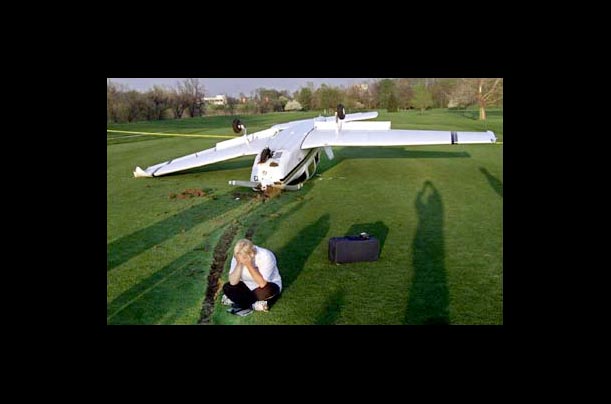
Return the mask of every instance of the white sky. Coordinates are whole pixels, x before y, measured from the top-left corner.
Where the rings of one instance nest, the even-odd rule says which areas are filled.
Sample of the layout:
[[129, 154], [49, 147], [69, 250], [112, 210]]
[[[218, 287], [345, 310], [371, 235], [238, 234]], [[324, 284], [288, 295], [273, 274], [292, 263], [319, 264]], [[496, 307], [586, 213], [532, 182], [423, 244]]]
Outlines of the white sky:
[[[213, 96], [219, 94], [225, 94], [229, 96], [237, 97], [241, 92], [248, 96], [252, 95], [250, 93], [258, 88], [271, 88], [279, 90], [288, 90], [291, 94], [298, 89], [307, 85], [307, 82], [313, 82], [316, 89], [323, 83], [332, 86], [343, 86], [347, 87], [354, 84], [378, 79], [366, 78], [200, 78], [200, 83], [203, 83], [206, 96]], [[124, 84], [133, 90], [145, 91], [151, 88], [155, 85], [162, 85], [175, 86], [177, 81], [183, 81], [185, 78], [109, 78], [112, 82]]]

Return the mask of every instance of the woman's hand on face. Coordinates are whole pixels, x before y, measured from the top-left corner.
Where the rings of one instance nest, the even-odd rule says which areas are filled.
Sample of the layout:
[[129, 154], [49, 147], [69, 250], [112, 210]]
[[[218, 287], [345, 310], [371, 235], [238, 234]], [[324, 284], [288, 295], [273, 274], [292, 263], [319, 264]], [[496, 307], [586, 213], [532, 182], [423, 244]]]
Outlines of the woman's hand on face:
[[245, 254], [241, 254], [236, 256], [236, 259], [240, 264], [245, 265], [249, 264], [251, 262], [251, 258], [249, 255]]

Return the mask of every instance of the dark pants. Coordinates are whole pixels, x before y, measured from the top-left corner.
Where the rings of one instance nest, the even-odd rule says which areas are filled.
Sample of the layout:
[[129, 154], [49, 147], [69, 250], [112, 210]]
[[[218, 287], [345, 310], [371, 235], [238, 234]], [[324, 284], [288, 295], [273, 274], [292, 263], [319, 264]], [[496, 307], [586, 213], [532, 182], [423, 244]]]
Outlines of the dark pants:
[[223, 285], [223, 291], [226, 296], [236, 304], [241, 307], [250, 307], [255, 302], [261, 300], [270, 300], [279, 294], [279, 286], [272, 282], [267, 282], [266, 286], [262, 288], [258, 287], [251, 291], [246, 284], [241, 281], [237, 285], [232, 285], [228, 282]]

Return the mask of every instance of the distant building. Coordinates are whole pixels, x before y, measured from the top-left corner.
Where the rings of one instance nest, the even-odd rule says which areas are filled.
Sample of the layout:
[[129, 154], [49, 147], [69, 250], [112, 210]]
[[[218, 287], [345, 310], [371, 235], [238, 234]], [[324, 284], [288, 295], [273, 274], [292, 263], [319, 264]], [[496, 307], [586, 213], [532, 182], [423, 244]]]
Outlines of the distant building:
[[204, 97], [203, 99], [205, 103], [215, 105], [226, 105], [227, 103], [227, 97], [224, 95], [217, 95], [213, 97]]

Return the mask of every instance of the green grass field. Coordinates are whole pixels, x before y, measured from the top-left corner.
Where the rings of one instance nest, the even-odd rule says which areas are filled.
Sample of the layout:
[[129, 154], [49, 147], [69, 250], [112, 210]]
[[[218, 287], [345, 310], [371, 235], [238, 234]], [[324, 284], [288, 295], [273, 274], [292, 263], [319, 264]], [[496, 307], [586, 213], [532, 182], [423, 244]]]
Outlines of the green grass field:
[[[228, 186], [229, 179], [248, 180], [253, 160], [250, 156], [159, 178], [133, 178], [131, 171], [213, 146], [220, 138], [147, 136], [109, 133], [107, 139], [107, 324], [199, 324], [215, 248], [224, 233], [231, 228], [235, 233], [230, 244], [252, 232], [253, 241], [276, 252], [284, 287], [282, 295], [268, 313], [258, 312], [243, 318], [227, 314], [217, 294], [209, 322], [213, 324], [503, 324], [503, 144], [359, 148], [334, 148], [335, 159], [330, 161], [323, 154], [318, 173], [298, 192], [286, 192], [265, 201], [249, 189]], [[393, 129], [493, 130], [501, 143], [503, 139], [503, 111], [491, 111], [486, 122], [477, 121], [472, 114], [433, 110], [421, 114], [415, 111], [392, 113], [381, 112], [377, 120], [391, 120]], [[377, 262], [336, 265], [327, 261], [328, 238], [363, 231], [376, 235], [381, 241], [381, 257]], [[233, 135], [230, 116], [109, 125], [108, 129], [210, 135]], [[240, 117], [252, 133], [278, 123], [315, 116], [319, 114], [295, 112]], [[204, 190], [205, 195], [182, 199], [176, 195], [188, 189]], [[226, 281], [231, 248], [220, 281]]]

